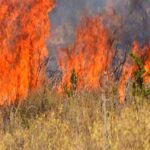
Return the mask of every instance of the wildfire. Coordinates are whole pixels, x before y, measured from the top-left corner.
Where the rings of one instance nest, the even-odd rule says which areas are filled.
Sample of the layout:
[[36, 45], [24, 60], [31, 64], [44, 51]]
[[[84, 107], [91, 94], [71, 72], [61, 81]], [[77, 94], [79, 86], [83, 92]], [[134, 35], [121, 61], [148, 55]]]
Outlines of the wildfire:
[[[111, 65], [114, 54], [115, 48], [114, 50], [113, 44], [115, 36], [112, 36], [112, 33], [104, 26], [103, 21], [105, 22], [106, 19], [104, 15], [101, 16], [87, 17], [82, 21], [81, 26], [78, 27], [76, 33], [75, 42], [73, 46], [69, 48], [64, 49], [60, 52], [58, 61], [59, 63], [59, 67], [63, 74], [61, 84], [58, 89], [61, 94], [65, 89], [70, 90], [73, 88], [78, 91], [84, 88], [88, 90], [94, 89], [98, 89], [100, 85], [100, 81], [103, 77], [105, 71], [110, 72]], [[139, 69], [136, 63], [128, 56], [125, 63], [120, 77], [118, 89], [119, 99], [119, 103], [124, 103], [125, 99], [126, 91], [126, 86], [128, 82], [129, 78], [134, 80], [134, 72]], [[145, 83], [150, 82], [150, 76], [147, 75], [150, 71], [150, 45], [140, 47], [138, 42], [133, 42], [131, 47], [132, 53], [141, 58], [142, 63], [145, 70], [143, 77]]]
[[[124, 66], [121, 77], [119, 85], [119, 97], [120, 103], [124, 103], [126, 92], [125, 93], [126, 85], [127, 83], [129, 78], [133, 79], [134, 78], [133, 75], [136, 70], [139, 69], [136, 63], [131, 60], [132, 59], [128, 57], [128, 58]], [[140, 47], [138, 42], [136, 42], [138, 41], [134, 42], [132, 47], [131, 49], [133, 54], [134, 54], [140, 58], [142, 62], [143, 66], [145, 70], [145, 74], [144, 72], [143, 77], [145, 83], [149, 83], [150, 81], [150, 76], [148, 75], [150, 72], [150, 47], [149, 45], [145, 45], [142, 47]]]
[[102, 18], [98, 16], [93, 16], [95, 17], [87, 17], [82, 21], [81, 26], [77, 27], [75, 42], [72, 48], [68, 48], [61, 52], [61, 57], [59, 57], [59, 67], [61, 71], [62, 69], [63, 75], [61, 85], [59, 88], [59, 92], [63, 92], [64, 86], [68, 88], [66, 89], [71, 89], [72, 84], [70, 80], [73, 72], [76, 77], [76, 90], [79, 90], [83, 88], [88, 89], [97, 89], [99, 86], [99, 81], [101, 77], [107, 69], [108, 69], [112, 59], [113, 53], [112, 43], [108, 32], [106, 28], [104, 27]]
[[46, 46], [46, 39], [49, 34], [49, 29], [50, 27], [48, 13], [54, 6], [54, 0], [2, 0], [0, 3], [0, 105], [9, 104], [13, 102], [17, 99], [24, 98], [27, 96], [28, 92], [41, 84], [43, 78], [43, 74], [44, 68], [42, 65], [44, 60], [48, 53]]
[[[48, 13], [51, 11], [54, 6], [55, 0], [0, 0], [0, 5], [0, 53], [0, 105], [10, 104], [19, 99], [24, 99], [31, 90], [41, 86], [44, 76], [44, 60], [48, 55], [48, 51], [46, 45], [46, 40], [49, 35], [50, 26]], [[109, 73], [115, 50], [113, 47], [114, 41], [126, 39], [124, 35], [128, 30], [124, 24], [122, 17], [118, 14], [116, 10], [109, 8], [104, 14], [86, 17], [82, 20], [81, 25], [77, 27], [74, 45], [69, 48], [63, 49], [59, 54], [58, 60], [59, 68], [63, 73], [60, 85], [57, 87], [59, 92], [63, 93], [65, 89], [70, 90], [74, 89], [77, 90], [85, 89], [90, 90], [99, 88], [101, 81], [105, 72]], [[119, 84], [119, 97], [120, 103], [123, 103], [125, 99], [125, 89], [129, 78], [133, 79], [133, 74], [139, 68], [129, 56], [124, 65]], [[150, 82], [150, 77], [147, 75], [150, 71], [150, 45], [146, 45], [141, 48], [137, 42], [134, 42], [132, 48], [132, 52], [142, 59], [142, 61], [145, 71], [143, 75], [144, 81], [145, 83]], [[107, 19], [111, 17], [111, 20]]]

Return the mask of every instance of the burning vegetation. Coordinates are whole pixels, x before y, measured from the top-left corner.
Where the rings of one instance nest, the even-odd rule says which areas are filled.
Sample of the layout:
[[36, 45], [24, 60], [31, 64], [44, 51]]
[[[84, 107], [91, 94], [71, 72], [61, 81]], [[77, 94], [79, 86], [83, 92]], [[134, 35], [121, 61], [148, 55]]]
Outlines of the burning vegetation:
[[127, 83], [129, 78], [132, 80], [133, 80], [133, 91], [134, 89], [133, 95], [138, 94], [139, 96], [146, 95], [148, 94], [149, 90], [145, 91], [144, 86], [145, 85], [150, 83], [150, 47], [149, 45], [145, 45], [141, 47], [140, 47], [138, 42], [134, 42], [132, 46], [132, 48], [130, 52], [130, 56], [127, 59], [127, 60], [124, 65], [122, 73], [120, 78], [119, 91], [120, 101], [121, 103], [124, 102], [126, 94], [125, 91]]
[[[118, 83], [118, 95], [120, 103], [124, 103], [126, 95], [126, 89], [129, 78], [133, 83], [133, 89], [136, 83], [141, 89], [143, 84], [148, 83], [150, 79], [149, 75], [150, 69], [149, 64], [150, 66], [149, 50], [150, 52], [149, 41], [149, 28], [148, 30], [149, 19], [148, 15], [149, 13], [149, 9], [145, 7], [144, 2], [139, 0], [138, 4], [131, 0], [128, 7], [128, 11], [125, 11], [125, 13], [119, 13], [118, 8], [114, 8], [112, 5], [108, 5], [108, 7], [98, 15], [94, 15], [89, 17], [85, 17], [77, 28], [76, 31], [75, 41], [73, 45], [68, 48], [62, 50], [59, 54], [62, 57], [58, 57], [59, 67], [63, 74], [61, 83], [59, 86], [59, 92], [71, 92], [74, 90], [78, 91], [84, 88], [88, 90], [97, 89], [103, 88], [103, 84], [101, 85], [105, 71], [110, 77], [113, 73], [114, 80], [113, 78], [110, 79]], [[115, 63], [116, 65], [112, 67], [112, 62], [116, 62], [119, 57], [116, 57], [116, 48], [121, 42], [121, 46], [120, 51], [125, 54], [123, 60], [119, 63]], [[119, 75], [115, 73], [120, 69]], [[115, 76], [120, 76], [116, 81]], [[115, 68], [114, 70], [111, 68]]]
[[[60, 25], [61, 20], [50, 20], [49, 12], [56, 6], [65, 5], [73, 11], [72, 6], [76, 5], [75, 9], [80, 5], [89, 2], [91, 3], [105, 1], [105, 0], [58, 0], [55, 6], [55, 0], [0, 0], [0, 140], [0, 149], [20, 149], [24, 150], [29, 149], [45, 150], [50, 149], [92, 149], [90, 150], [99, 149], [117, 149], [126, 150], [131, 149], [135, 150], [150, 149], [150, 84], [150, 4], [149, 0], [106, 0], [111, 3], [100, 9], [99, 13], [90, 11], [80, 18], [81, 22], [76, 26], [71, 15], [75, 28], [75, 37], [66, 41], [60, 35], [59, 31], [66, 30], [73, 32], [73, 28], [68, 28], [69, 22], [63, 27], [62, 23], [56, 34], [57, 27], [51, 26], [50, 22], [55, 21]], [[60, 9], [62, 14], [62, 19], [65, 23], [69, 20], [66, 19], [67, 13], [64, 13], [64, 9]], [[53, 27], [55, 31], [52, 33], [53, 38], [48, 38]], [[56, 15], [57, 8], [53, 14]]]
[[50, 26], [49, 21], [48, 13], [54, 6], [54, 0], [21, 0], [23, 1], [17, 0], [2, 0], [0, 3], [0, 63], [0, 105], [7, 104], [14, 102], [15, 100], [22, 99], [26, 97], [30, 90], [40, 86], [44, 77], [44, 70], [43, 63], [44, 59], [48, 56], [48, 52], [46, 46], [46, 39], [48, 38]]
[[[121, 103], [125, 102], [126, 92], [126, 85], [129, 79], [133, 80], [137, 83], [141, 82], [140, 84], [148, 83], [150, 80], [149, 74], [150, 70], [150, 57], [149, 34], [149, 9], [142, 0], [138, 0], [136, 4], [135, 0], [126, 0], [124, 8], [129, 10], [124, 12], [124, 10], [120, 11], [120, 7], [114, 6], [110, 4], [102, 11], [98, 14], [84, 16], [80, 25], [77, 26], [74, 44], [60, 51], [57, 58], [58, 66], [62, 73], [61, 80], [56, 89], [57, 89], [59, 93], [78, 91], [83, 89], [90, 90], [97, 89], [99, 90], [103, 88], [103, 77], [106, 72], [113, 82], [118, 82], [118, 96]], [[9, 104], [16, 101], [16, 100], [23, 99], [27, 96], [30, 91], [36, 88], [40, 88], [45, 77], [45, 60], [48, 56], [48, 51], [46, 45], [46, 40], [49, 35], [50, 26], [48, 14], [54, 6], [54, 0], [30, 0], [26, 1], [12, 0], [2, 0], [0, 7], [0, 31], [1, 35], [0, 40], [0, 88], [0, 105]], [[121, 42], [121, 47], [119, 51], [124, 54], [123, 60], [119, 62], [120, 56], [117, 56], [116, 48]], [[140, 82], [137, 78], [138, 72], [140, 75]], [[128, 53], [132, 53], [130, 58]], [[138, 70], [142, 70], [140, 74]]]
[[[62, 84], [59, 90], [62, 92], [63, 88], [68, 88], [66, 89], [71, 90], [73, 88], [77, 89], [75, 90], [80, 90], [83, 88], [90, 90], [91, 89], [95, 89], [99, 88], [99, 84], [101, 76], [110, 66], [112, 60], [113, 52], [112, 43], [111, 39], [107, 30], [102, 23], [102, 21], [100, 17], [96, 16], [92, 18], [88, 17], [84, 19], [82, 25], [77, 28], [75, 43], [71, 48], [64, 49], [63, 51], [65, 52], [64, 57], [59, 57], [59, 64], [60, 70], [62, 70], [63, 71]], [[73, 75], [75, 79], [71, 79], [73, 78]]]

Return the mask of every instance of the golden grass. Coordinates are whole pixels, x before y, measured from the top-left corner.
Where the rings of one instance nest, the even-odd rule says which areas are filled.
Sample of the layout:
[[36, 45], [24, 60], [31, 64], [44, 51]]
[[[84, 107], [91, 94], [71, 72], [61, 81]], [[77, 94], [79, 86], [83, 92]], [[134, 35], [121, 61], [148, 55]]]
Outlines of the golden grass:
[[[148, 101], [146, 101], [141, 104], [136, 105], [131, 103], [126, 105], [122, 106], [112, 103], [112, 99], [106, 102], [106, 114], [104, 114], [103, 106], [103, 102], [100, 97], [96, 92], [90, 93], [86, 92], [82, 92], [73, 96], [69, 98], [65, 97], [60, 97], [56, 94], [48, 92], [45, 97], [40, 93], [33, 94], [27, 101], [20, 105], [18, 109], [11, 109], [12, 111], [7, 111], [11, 108], [7, 108], [3, 111], [6, 112], [5, 118], [1, 116], [0, 141], [0, 149], [17, 150], [77, 150], [99, 150], [103, 149], [118, 150], [150, 150], [150, 105]], [[41, 107], [41, 101], [43, 102]]]

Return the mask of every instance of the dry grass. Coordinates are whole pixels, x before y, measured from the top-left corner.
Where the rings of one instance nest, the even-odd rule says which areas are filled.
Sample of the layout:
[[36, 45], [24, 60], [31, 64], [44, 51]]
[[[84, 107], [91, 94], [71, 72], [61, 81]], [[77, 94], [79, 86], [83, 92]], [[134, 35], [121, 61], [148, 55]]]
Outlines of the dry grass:
[[[51, 150], [98, 150], [104, 149], [119, 150], [150, 150], [150, 105], [148, 101], [143, 102], [143, 104], [133, 104], [128, 102], [126, 105], [122, 106], [112, 103], [113, 100], [111, 98], [106, 101], [106, 106], [103, 103], [100, 96], [95, 92], [87, 93], [89, 92], [82, 92], [75, 95], [69, 98], [61, 97], [56, 94], [48, 92], [44, 95], [39, 92], [29, 97], [27, 101], [20, 105], [18, 108], [14, 107], [4, 109], [3, 112], [5, 112], [5, 116], [1, 117], [0, 138], [0, 149], [17, 150]], [[106, 107], [106, 112], [104, 112], [103, 106]], [[0, 114], [4, 116], [4, 113]], [[107, 129], [105, 128], [107, 123]]]

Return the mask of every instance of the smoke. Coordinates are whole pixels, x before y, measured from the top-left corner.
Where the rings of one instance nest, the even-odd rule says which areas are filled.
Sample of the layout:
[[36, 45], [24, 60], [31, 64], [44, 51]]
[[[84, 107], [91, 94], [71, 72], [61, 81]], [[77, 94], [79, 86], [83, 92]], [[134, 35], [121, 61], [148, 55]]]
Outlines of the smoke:
[[51, 33], [53, 34], [51, 42], [52, 44], [59, 45], [59, 44], [65, 46], [74, 41], [74, 33], [75, 29], [81, 18], [85, 12], [86, 10], [86, 13], [90, 14], [94, 12], [98, 12], [103, 5], [104, 4], [104, 0], [65, 0], [58, 0], [55, 9], [51, 15], [52, 25], [53, 32]]
[[[82, 17], [85, 15], [91, 15], [99, 13], [99, 14], [103, 16], [104, 20], [104, 24], [112, 34], [112, 38], [114, 41], [116, 40], [120, 42], [122, 46], [126, 46], [131, 45], [131, 43], [135, 40], [142, 44], [150, 41], [150, 1], [148, 0], [93, 0], [57, 0], [56, 7], [55, 9], [50, 16], [50, 17], [52, 21], [52, 35], [49, 43], [49, 47], [51, 55], [52, 56], [56, 57], [56, 50], [62, 48], [67, 47], [73, 43], [74, 42], [75, 32], [77, 26], [80, 22]], [[54, 61], [52, 61], [52, 65], [57, 63]], [[53, 68], [57, 68], [56, 64], [55, 67]], [[125, 49], [127, 48], [123, 48], [121, 49]], [[54, 60], [56, 59], [51, 59]]]
[[73, 44], [75, 35], [75, 31], [77, 26], [80, 22], [82, 17], [86, 14], [87, 15], [99, 12], [104, 5], [105, 4], [105, 0], [57, 0], [55, 9], [53, 11], [50, 15], [51, 25], [52, 30], [51, 33], [51, 39], [49, 39], [49, 51], [51, 58], [48, 66], [51, 70], [55, 70], [57, 68], [55, 56], [57, 55], [56, 50], [66, 47], [68, 47], [68, 45]]
[[[117, 26], [112, 26], [117, 30], [119, 38], [123, 38], [122, 41], [123, 41], [127, 44], [136, 39], [136, 40], [145, 41], [149, 40], [150, 34], [150, 28], [149, 30], [150, 22], [150, 1], [146, 0], [123, 0], [125, 1], [119, 0], [67, 0], [58, 0], [56, 6], [55, 10], [53, 12], [50, 17], [52, 21], [52, 34], [51, 45], [60, 45], [64, 47], [73, 42], [74, 41], [74, 37], [75, 29], [77, 25], [80, 21], [82, 16], [85, 15], [90, 15], [94, 13], [99, 13], [105, 10], [106, 15], [108, 15], [106, 18], [109, 25], [110, 26], [114, 25], [116, 20], [112, 20], [114, 16], [111, 15], [117, 15], [121, 18], [118, 23], [117, 21]], [[109, 9], [113, 9], [113, 14], [109, 14], [111, 10]]]
[[[117, 15], [119, 15], [121, 19], [120, 20], [121, 28], [119, 29], [118, 27], [118, 38], [123, 38], [121, 42], [125, 42], [125, 44], [130, 44], [135, 40], [136, 40], [142, 43], [148, 42], [150, 37], [150, 28], [149, 30], [150, 22], [150, 1], [144, 0], [123, 0], [125, 1], [119, 0], [111, 0], [110, 3], [112, 3], [112, 7]], [[120, 35], [120, 31], [121, 33], [123, 35]], [[110, 22], [113, 23], [113, 20]]]

